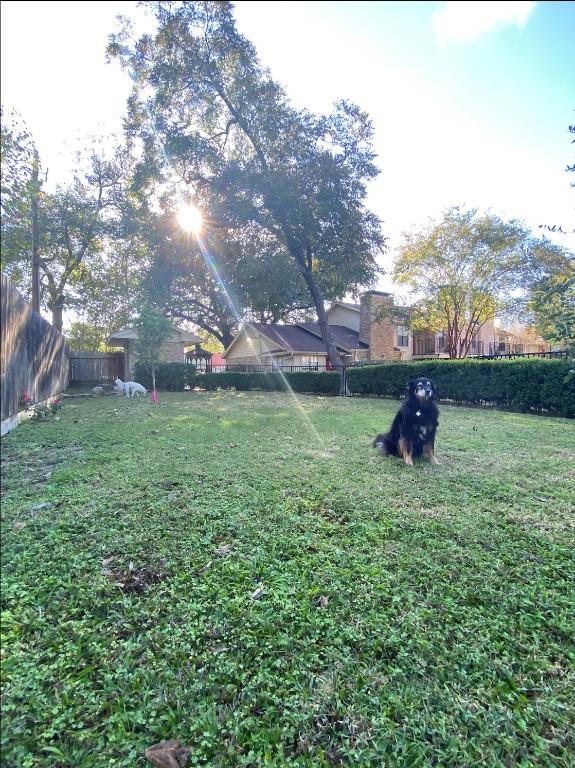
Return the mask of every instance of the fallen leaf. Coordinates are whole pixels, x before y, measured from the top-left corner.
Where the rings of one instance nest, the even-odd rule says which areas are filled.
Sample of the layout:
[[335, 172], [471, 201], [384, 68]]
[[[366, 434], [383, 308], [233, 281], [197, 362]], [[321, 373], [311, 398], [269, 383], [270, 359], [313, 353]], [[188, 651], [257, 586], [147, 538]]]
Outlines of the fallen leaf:
[[198, 573], [204, 573], [211, 567], [212, 561], [209, 561], [202, 567], [198, 570]]
[[231, 544], [225, 544], [215, 550], [214, 554], [218, 556], [222, 557], [230, 553], [232, 546]]
[[263, 583], [260, 583], [254, 592], [250, 596], [252, 600], [256, 600], [260, 598], [262, 595], [265, 589]]
[[19, 531], [26, 527], [26, 522], [17, 521], [13, 523], [13, 526], [14, 530]]
[[318, 607], [323, 608], [327, 608], [329, 599], [328, 596], [322, 595], [318, 598], [317, 603]]
[[146, 749], [145, 754], [146, 759], [158, 768], [186, 768], [191, 751], [190, 749], [181, 745], [180, 741], [176, 740], [171, 740], [156, 744]]
[[104, 567], [104, 568], [112, 562], [117, 559], [116, 556], [112, 556], [102, 560], [102, 567]]
[[223, 645], [217, 645], [210, 647], [211, 652], [215, 654], [218, 654], [227, 651], [227, 647]]

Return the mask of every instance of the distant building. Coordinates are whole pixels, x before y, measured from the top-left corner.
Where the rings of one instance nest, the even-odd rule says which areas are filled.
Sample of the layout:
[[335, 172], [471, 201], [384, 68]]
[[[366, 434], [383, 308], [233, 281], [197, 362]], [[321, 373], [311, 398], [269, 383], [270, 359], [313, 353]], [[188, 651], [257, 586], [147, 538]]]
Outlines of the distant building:
[[[186, 349], [193, 345], [201, 343], [202, 339], [189, 331], [176, 327], [171, 327], [171, 332], [169, 337], [162, 346], [162, 354], [164, 362], [185, 362], [186, 354]], [[127, 328], [113, 333], [106, 339], [106, 345], [114, 347], [122, 347], [124, 351], [126, 377], [131, 379], [134, 375], [134, 367], [138, 357], [135, 346], [138, 336], [137, 330], [133, 328]]]
[[[339, 352], [347, 362], [390, 360], [413, 360], [425, 357], [447, 357], [445, 335], [430, 330], [415, 332], [409, 330], [410, 308], [395, 305], [393, 294], [379, 291], [369, 291], [361, 295], [359, 304], [340, 301], [334, 302], [326, 313]], [[228, 365], [259, 365], [266, 364], [323, 369], [330, 367], [326, 349], [318, 323], [302, 323], [289, 325], [253, 323], [244, 326], [225, 351], [224, 356]], [[488, 321], [478, 331], [472, 340], [469, 355], [489, 354], [495, 340], [493, 321]]]

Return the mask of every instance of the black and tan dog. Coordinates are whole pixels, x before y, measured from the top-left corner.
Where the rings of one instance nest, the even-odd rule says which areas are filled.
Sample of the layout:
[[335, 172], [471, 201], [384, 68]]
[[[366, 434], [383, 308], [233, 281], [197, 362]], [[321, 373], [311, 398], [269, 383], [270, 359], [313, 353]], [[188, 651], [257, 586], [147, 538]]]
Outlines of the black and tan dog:
[[426, 378], [420, 378], [408, 382], [406, 389], [406, 397], [394, 419], [388, 433], [378, 435], [373, 442], [373, 447], [378, 448], [383, 455], [397, 456], [403, 459], [407, 465], [413, 465], [413, 458], [423, 455], [429, 459], [432, 464], [439, 464], [434, 454], [435, 439], [439, 413], [436, 403], [436, 390], [433, 382]]

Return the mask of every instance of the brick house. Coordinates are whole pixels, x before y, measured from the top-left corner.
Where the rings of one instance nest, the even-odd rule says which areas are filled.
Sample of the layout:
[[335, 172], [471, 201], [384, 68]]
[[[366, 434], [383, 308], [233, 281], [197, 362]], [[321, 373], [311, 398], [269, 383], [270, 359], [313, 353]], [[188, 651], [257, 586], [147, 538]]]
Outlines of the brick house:
[[[411, 360], [426, 357], [447, 357], [444, 335], [433, 331], [411, 332], [409, 328], [409, 308], [395, 305], [393, 294], [371, 290], [361, 295], [359, 304], [340, 301], [335, 301], [327, 311], [328, 322], [333, 332], [338, 349], [346, 362], [385, 360]], [[228, 365], [259, 365], [272, 363], [283, 366], [306, 366], [322, 369], [330, 366], [318, 323], [303, 323], [290, 325], [254, 323], [245, 325], [226, 350], [224, 356]], [[470, 347], [470, 355], [488, 354], [495, 337], [493, 321], [488, 321], [479, 330]]]
[[[164, 343], [162, 347], [162, 358], [164, 362], [185, 362], [186, 351], [197, 344], [201, 343], [202, 339], [187, 330], [172, 326], [170, 336]], [[138, 357], [135, 348], [135, 341], [139, 338], [135, 328], [126, 328], [110, 335], [106, 341], [107, 345], [111, 347], [122, 347], [124, 352], [126, 377], [130, 380], [134, 375], [134, 367]]]

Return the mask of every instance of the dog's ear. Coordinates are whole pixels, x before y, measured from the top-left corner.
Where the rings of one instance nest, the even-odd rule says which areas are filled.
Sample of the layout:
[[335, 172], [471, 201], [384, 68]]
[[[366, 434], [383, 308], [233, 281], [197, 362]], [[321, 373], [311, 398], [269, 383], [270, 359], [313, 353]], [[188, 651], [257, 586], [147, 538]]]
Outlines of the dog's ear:
[[407, 382], [405, 392], [406, 396], [408, 396], [414, 393], [415, 385], [415, 381], [412, 380]]

